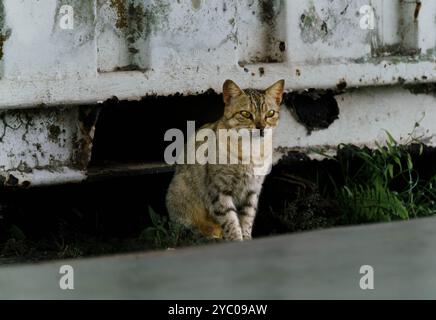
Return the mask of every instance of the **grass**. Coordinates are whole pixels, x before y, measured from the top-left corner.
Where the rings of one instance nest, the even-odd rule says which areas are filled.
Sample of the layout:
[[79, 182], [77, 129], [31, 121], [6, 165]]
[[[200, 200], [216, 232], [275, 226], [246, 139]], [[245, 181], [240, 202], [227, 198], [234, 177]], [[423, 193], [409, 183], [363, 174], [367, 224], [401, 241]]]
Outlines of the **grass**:
[[[422, 179], [414, 164], [411, 150], [418, 150], [417, 158], [423, 155], [424, 146], [415, 140], [411, 140], [404, 144], [400, 144], [387, 132], [387, 139], [384, 145], [377, 144], [377, 148], [373, 150], [367, 148], [361, 149], [354, 146], [339, 145], [338, 157], [336, 157], [341, 169], [343, 185], [336, 185], [332, 179], [337, 200], [342, 212], [343, 224], [353, 224], [367, 222], [382, 222], [396, 220], [401, 220], [432, 215], [436, 213], [435, 203], [436, 197], [436, 179], [434, 175], [429, 179]], [[353, 167], [351, 162], [359, 164]]]
[[198, 233], [172, 221], [171, 221], [165, 216], [157, 214], [150, 206], [149, 208], [149, 213], [152, 225], [143, 230], [139, 238], [145, 242], [151, 244], [154, 249], [162, 249], [209, 243], [215, 240], [206, 239]]
[[336, 226], [412, 219], [436, 214], [436, 162], [434, 158], [434, 151], [426, 147], [416, 139], [412, 138], [413, 132], [406, 141], [400, 144], [386, 131], [386, 141], [372, 149], [343, 144], [339, 145], [337, 154], [333, 157], [320, 152], [327, 159], [322, 161], [299, 161], [283, 162], [275, 168], [265, 182], [260, 209], [256, 218], [255, 233], [259, 236], [326, 228]]

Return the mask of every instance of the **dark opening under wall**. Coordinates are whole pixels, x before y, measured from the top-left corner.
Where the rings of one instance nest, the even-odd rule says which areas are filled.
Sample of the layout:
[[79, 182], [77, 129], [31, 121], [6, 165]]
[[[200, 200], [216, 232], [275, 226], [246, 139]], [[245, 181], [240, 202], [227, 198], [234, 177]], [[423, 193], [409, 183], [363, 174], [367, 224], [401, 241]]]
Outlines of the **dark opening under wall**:
[[171, 143], [163, 141], [165, 133], [168, 129], [177, 128], [186, 134], [187, 121], [195, 121], [197, 129], [206, 123], [216, 121], [223, 113], [223, 106], [222, 95], [218, 95], [211, 90], [203, 94], [194, 96], [175, 95], [166, 97], [154, 96], [145, 97], [139, 101], [120, 101], [116, 98], [106, 101], [103, 106], [96, 127], [90, 166], [99, 165], [106, 165], [110, 163], [125, 163], [164, 162], [164, 150]]
[[[194, 244], [193, 239], [170, 231], [166, 222], [165, 196], [168, 185], [172, 177], [172, 173], [167, 172], [153, 175], [124, 177], [97, 182], [26, 189], [3, 189], [0, 193], [0, 264], [6, 263], [87, 256], [184, 246]], [[345, 177], [343, 171], [343, 166], [336, 160], [311, 161], [302, 153], [292, 153], [280, 161], [265, 180], [253, 232], [255, 237], [335, 226], [348, 223], [335, 195], [334, 188], [343, 186], [346, 178], [361, 172], [362, 162], [353, 157], [353, 148], [342, 151], [337, 159], [350, 166]], [[425, 183], [432, 180], [436, 172], [436, 153], [434, 149], [424, 148], [421, 155], [419, 146], [413, 146], [410, 151], [414, 168], [413, 175]], [[396, 179], [391, 188], [404, 190], [404, 180]], [[157, 224], [153, 221], [151, 214], [152, 210], [159, 216]], [[403, 166], [407, 168], [407, 158], [402, 158]]]
[[329, 90], [325, 91], [321, 90], [312, 90], [314, 89], [301, 93], [291, 93], [285, 94], [283, 101], [286, 106], [292, 111], [298, 121], [305, 126], [309, 134], [314, 130], [326, 129], [337, 119], [339, 118], [339, 107], [335, 97], [335, 93]]

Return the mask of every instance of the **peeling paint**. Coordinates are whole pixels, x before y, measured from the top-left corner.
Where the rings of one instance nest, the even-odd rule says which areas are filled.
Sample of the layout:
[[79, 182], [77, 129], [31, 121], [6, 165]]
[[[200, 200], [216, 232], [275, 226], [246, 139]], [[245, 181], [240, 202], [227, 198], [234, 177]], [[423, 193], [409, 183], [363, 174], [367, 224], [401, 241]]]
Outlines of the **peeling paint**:
[[379, 46], [377, 47], [373, 47], [373, 51], [372, 55], [377, 57], [394, 56], [398, 57], [398, 59], [394, 60], [392, 62], [399, 63], [408, 59], [408, 57], [413, 56], [417, 56], [421, 54], [421, 50], [419, 48], [415, 48], [405, 47], [402, 43], [398, 43], [396, 44]]
[[345, 79], [341, 79], [337, 84], [336, 86], [337, 90], [342, 91], [346, 89], [347, 87], [347, 83]]
[[306, 42], [312, 44], [320, 40], [325, 40], [329, 36], [329, 32], [326, 21], [321, 18], [316, 11], [315, 6], [311, 4], [308, 9], [304, 11], [300, 18], [300, 23], [299, 25], [302, 39]]
[[[285, 21], [286, 3], [282, 0], [275, 0], [271, 1], [263, 0], [251, 1], [244, 4], [240, 3], [237, 6], [236, 32], [237, 48], [240, 52], [239, 59], [240, 63], [245, 64], [268, 63], [279, 63], [284, 61], [286, 46], [285, 32], [286, 28]], [[248, 15], [251, 11], [251, 16], [241, 15], [240, 11]]]
[[153, 32], [168, 25], [168, 18], [170, 7], [170, 3], [163, 1], [152, 2], [148, 5], [145, 6], [143, 1], [135, 0], [124, 1], [118, 0], [111, 0], [111, 5], [116, 11], [117, 16], [116, 27], [120, 29], [125, 29], [125, 33], [128, 41], [132, 43], [141, 38], [146, 38]]
[[116, 27], [120, 29], [127, 28], [128, 26], [128, 19], [126, 13], [125, 1], [123, 0], [111, 0], [111, 6], [116, 10], [117, 16]]
[[275, 20], [277, 16], [280, 12], [282, 8], [283, 5], [282, 0], [259, 0], [259, 5], [261, 9], [260, 16], [262, 22], [264, 23], [271, 24], [275, 24]]
[[[124, 42], [126, 52], [122, 54], [126, 56], [123, 61], [114, 66], [112, 71], [133, 71], [135, 70], [144, 72], [148, 70], [148, 44], [152, 35], [159, 31], [168, 29], [169, 23], [168, 17], [170, 12], [171, 6], [169, 2], [165, 1], [152, 1], [146, 2], [142, 0], [131, 0], [127, 1], [111, 0], [109, 4], [115, 16], [115, 21], [108, 20], [101, 28], [115, 29], [120, 40]], [[99, 3], [99, 11], [107, 3], [103, 1]]]
[[48, 135], [48, 139], [55, 143], [59, 142], [59, 136], [61, 132], [61, 128], [59, 126], [55, 125], [50, 125], [48, 129], [49, 134]]
[[411, 93], [416, 94], [430, 94], [436, 96], [436, 83], [429, 83], [425, 84], [410, 84], [404, 85], [404, 88], [408, 89]]
[[[372, 41], [372, 56], [377, 57], [395, 57], [394, 62], [398, 63], [414, 57], [416, 61], [428, 58], [430, 58], [428, 54], [422, 52], [420, 45], [421, 31], [419, 30], [418, 21], [422, 6], [421, 1], [399, 1], [398, 6], [396, 7], [391, 7], [396, 9], [398, 15], [398, 19], [396, 29], [396, 42], [383, 43], [383, 35], [379, 32], [374, 34], [374, 41]], [[379, 21], [383, 17], [378, 17]]]
[[2, 147], [2, 153], [0, 153], [0, 176], [5, 177], [5, 184], [9, 186], [19, 186], [23, 187], [49, 183], [58, 179], [65, 182], [62, 177], [56, 178], [56, 174], [63, 174], [73, 180], [85, 177], [84, 172], [90, 159], [95, 122], [98, 115], [99, 106], [86, 106], [66, 107], [55, 109], [6, 110], [0, 113], [0, 139]]

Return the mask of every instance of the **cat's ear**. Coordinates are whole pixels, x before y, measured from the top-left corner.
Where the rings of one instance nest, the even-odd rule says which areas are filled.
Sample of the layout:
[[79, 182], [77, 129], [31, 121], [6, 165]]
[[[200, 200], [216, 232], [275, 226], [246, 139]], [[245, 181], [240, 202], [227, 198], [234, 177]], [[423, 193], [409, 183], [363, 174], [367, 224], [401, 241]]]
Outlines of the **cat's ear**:
[[265, 94], [270, 97], [274, 99], [276, 101], [277, 105], [280, 105], [282, 101], [284, 89], [285, 82], [283, 79], [276, 82], [268, 88], [265, 90]]
[[244, 93], [238, 86], [236, 83], [231, 80], [226, 80], [223, 85], [223, 99], [225, 104], [228, 104], [232, 98], [238, 97], [239, 96]]

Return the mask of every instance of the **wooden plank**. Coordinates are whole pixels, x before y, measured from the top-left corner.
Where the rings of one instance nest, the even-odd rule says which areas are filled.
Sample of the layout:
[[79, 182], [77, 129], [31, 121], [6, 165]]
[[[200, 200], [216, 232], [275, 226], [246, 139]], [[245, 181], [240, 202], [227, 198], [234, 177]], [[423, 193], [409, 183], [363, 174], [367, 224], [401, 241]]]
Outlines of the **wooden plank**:
[[[436, 217], [413, 221], [340, 228], [260, 239], [242, 243], [230, 243], [184, 249], [77, 260], [55, 262], [33, 265], [0, 267], [0, 298], [48, 298], [71, 299], [81, 298], [118, 299], [289, 299], [315, 298], [319, 299], [416, 298], [436, 298], [436, 257], [435, 253], [436, 233]], [[60, 290], [59, 285], [59, 268], [63, 265], [71, 265], [74, 269], [74, 290]], [[371, 265], [374, 269], [374, 290], [362, 290], [359, 285], [362, 276], [359, 272], [361, 265]]]

